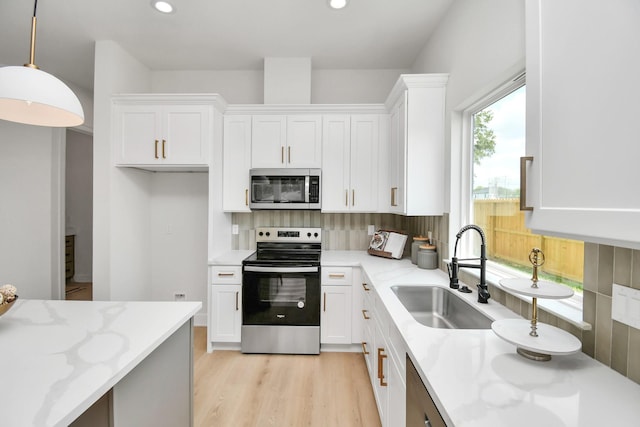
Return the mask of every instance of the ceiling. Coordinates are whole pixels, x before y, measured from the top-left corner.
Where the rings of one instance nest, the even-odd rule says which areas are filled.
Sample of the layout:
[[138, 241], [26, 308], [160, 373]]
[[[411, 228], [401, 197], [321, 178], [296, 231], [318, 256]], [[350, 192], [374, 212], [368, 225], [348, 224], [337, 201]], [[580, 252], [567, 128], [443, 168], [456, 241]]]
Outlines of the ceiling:
[[[351, 0], [347, 7], [339, 11], [330, 9], [326, 0], [172, 0], [176, 13], [166, 15], [155, 11], [148, 0], [40, 0], [37, 9], [37, 43], [35, 63], [42, 69], [89, 91], [93, 91], [94, 45], [95, 40], [113, 40], [152, 70], [262, 70], [264, 57], [311, 57], [313, 69], [390, 69], [409, 68], [453, 0]], [[0, 65], [21, 65], [28, 61], [30, 32], [33, 3], [25, 0], [0, 0]]]

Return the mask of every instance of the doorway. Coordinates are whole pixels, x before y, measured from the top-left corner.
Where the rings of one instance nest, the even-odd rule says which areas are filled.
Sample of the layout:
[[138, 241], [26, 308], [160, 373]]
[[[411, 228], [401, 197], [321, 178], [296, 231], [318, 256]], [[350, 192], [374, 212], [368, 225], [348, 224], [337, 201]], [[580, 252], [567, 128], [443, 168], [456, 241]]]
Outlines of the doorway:
[[64, 259], [65, 277], [65, 300], [93, 300], [92, 286], [93, 212], [93, 135], [69, 129], [66, 132], [65, 177], [65, 255]]

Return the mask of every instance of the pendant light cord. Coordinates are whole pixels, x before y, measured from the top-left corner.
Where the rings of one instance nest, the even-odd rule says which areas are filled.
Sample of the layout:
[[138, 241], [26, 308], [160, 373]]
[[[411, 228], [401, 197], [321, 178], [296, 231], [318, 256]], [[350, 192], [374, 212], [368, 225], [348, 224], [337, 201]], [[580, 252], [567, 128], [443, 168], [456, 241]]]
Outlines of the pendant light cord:
[[33, 17], [36, 17], [37, 4], [37, 0], [34, 1], [34, 6]]

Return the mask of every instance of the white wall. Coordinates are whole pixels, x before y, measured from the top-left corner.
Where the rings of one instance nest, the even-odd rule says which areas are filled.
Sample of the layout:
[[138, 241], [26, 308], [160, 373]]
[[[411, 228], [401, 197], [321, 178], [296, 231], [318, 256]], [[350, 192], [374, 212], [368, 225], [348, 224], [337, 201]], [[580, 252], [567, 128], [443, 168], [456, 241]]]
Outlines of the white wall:
[[[185, 70], [181, 71], [151, 71], [151, 78], [152, 91], [156, 93], [219, 93], [229, 104], [262, 104], [264, 100], [264, 78], [263, 71], [245, 70], [230, 70], [194, 71]], [[311, 104], [373, 103], [383, 103], [400, 74], [410, 72], [404, 69], [370, 70], [319, 70], [312, 70], [311, 79]]]
[[65, 216], [66, 234], [75, 234], [75, 268], [74, 281], [79, 282], [92, 282], [93, 224], [92, 218], [93, 200], [93, 140], [92, 136], [69, 130], [66, 133]]
[[462, 186], [460, 172], [462, 155], [460, 150], [462, 142], [460, 112], [514, 75], [519, 70], [524, 70], [525, 48], [525, 15], [524, 8], [525, 0], [456, 0], [412, 66], [412, 73], [446, 72], [450, 74], [447, 87], [445, 131], [446, 138], [445, 159], [445, 187], [450, 189], [450, 198], [444, 202], [450, 209], [450, 230], [457, 230], [460, 225], [460, 190]]
[[53, 251], [53, 246], [59, 243], [55, 224], [59, 219], [57, 204], [60, 196], [54, 177], [58, 172], [59, 153], [64, 153], [64, 142], [56, 138], [55, 131], [51, 128], [18, 124], [0, 120], [0, 284], [11, 283], [17, 287], [19, 295], [24, 298], [50, 299], [59, 297], [55, 276], [61, 267]]
[[[149, 200], [146, 196], [151, 189], [148, 174], [136, 171], [124, 172], [113, 167], [113, 159], [111, 147], [111, 95], [115, 93], [150, 92], [150, 70], [112, 41], [97, 41], [95, 51], [94, 118], [94, 181], [93, 192], [94, 196], [93, 211], [94, 215], [93, 278], [93, 300], [128, 300], [145, 299], [150, 297], [149, 247], [135, 244], [139, 240], [150, 242], [148, 219]], [[128, 268], [121, 268], [123, 261]]]
[[174, 292], [186, 293], [186, 300], [201, 301], [206, 305], [207, 295], [208, 206], [208, 173], [154, 173], [152, 179], [151, 190], [152, 194], [150, 211], [152, 271], [151, 275], [152, 289], [151, 296], [153, 300], [174, 300]]

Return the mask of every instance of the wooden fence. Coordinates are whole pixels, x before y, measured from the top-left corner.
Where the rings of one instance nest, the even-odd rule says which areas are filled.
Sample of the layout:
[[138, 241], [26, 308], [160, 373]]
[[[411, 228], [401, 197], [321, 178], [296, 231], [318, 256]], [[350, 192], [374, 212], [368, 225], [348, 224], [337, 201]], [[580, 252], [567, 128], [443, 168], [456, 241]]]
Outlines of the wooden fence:
[[475, 222], [485, 231], [487, 242], [487, 257], [491, 259], [501, 259], [530, 269], [531, 264], [528, 258], [531, 249], [535, 247], [541, 249], [545, 256], [545, 262], [541, 269], [544, 272], [582, 283], [583, 279], [584, 257], [584, 242], [533, 234], [524, 225], [524, 213], [519, 210], [519, 199], [506, 199], [488, 200], [482, 199], [474, 201]]

